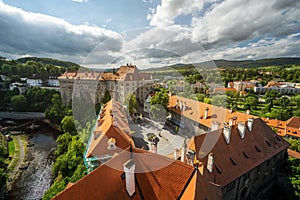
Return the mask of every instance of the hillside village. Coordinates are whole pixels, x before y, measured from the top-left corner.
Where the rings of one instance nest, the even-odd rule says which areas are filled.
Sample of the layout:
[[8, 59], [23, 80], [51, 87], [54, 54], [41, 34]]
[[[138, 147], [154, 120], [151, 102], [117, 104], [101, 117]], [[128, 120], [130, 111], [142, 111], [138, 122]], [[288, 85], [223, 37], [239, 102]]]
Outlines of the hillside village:
[[[225, 87], [220, 83], [204, 81], [207, 70], [197, 72], [203, 75], [192, 81], [188, 71], [179, 76], [157, 75], [158, 72], [140, 71], [136, 65], [127, 64], [108, 71], [89, 71], [67, 70], [52, 81], [54, 85], [45, 88], [38, 79], [21, 79], [21, 83], [12, 81], [6, 91], [19, 91], [19, 95], [25, 95], [33, 88], [39, 88], [48, 90], [59, 91], [61, 102], [60, 108], [69, 105], [72, 99], [82, 99], [98, 106], [100, 110], [92, 127], [85, 136], [87, 138], [83, 157], [81, 161], [85, 167], [83, 178], [77, 181], [68, 181], [67, 187], [60, 187], [59, 192], [53, 199], [69, 199], [79, 195], [83, 199], [92, 199], [96, 197], [103, 197], [107, 198], [117, 196], [123, 199], [228, 199], [234, 195], [234, 199], [261, 198], [268, 196], [277, 180], [277, 174], [281, 171], [288, 155], [299, 159], [299, 153], [289, 148], [290, 144], [284, 139], [292, 139], [299, 140], [299, 127], [300, 117], [290, 113], [291, 117], [287, 119], [278, 119], [267, 116], [256, 115], [260, 107], [270, 103], [269, 99], [274, 97], [270, 111], [277, 110], [281, 99], [288, 99], [285, 109], [294, 107], [296, 112], [299, 107], [297, 100], [300, 92], [299, 83], [272, 80], [263, 86], [261, 79], [251, 80], [229, 81]], [[94, 192], [92, 185], [97, 185], [97, 179], [106, 179], [100, 183], [103, 189]], [[249, 98], [257, 101], [248, 103]], [[174, 185], [177, 179], [182, 180]]]

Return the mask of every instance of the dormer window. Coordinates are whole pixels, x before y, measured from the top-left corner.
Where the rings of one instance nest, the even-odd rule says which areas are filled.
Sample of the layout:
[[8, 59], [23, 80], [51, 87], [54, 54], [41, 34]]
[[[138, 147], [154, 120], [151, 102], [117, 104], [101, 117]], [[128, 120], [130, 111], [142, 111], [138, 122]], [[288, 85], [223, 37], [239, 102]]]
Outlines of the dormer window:
[[110, 138], [107, 143], [108, 143], [108, 145], [107, 149], [109, 150], [113, 150], [117, 148], [116, 145], [116, 139], [114, 138]]

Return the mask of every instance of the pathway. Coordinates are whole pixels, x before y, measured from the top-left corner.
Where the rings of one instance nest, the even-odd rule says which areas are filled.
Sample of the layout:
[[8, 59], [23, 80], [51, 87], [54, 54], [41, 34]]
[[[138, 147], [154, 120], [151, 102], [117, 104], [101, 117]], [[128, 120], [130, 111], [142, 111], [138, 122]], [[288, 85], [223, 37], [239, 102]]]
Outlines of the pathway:
[[[9, 173], [7, 174], [9, 174], [9, 178], [8, 179], [11, 183], [12, 184], [14, 179], [20, 170], [19, 169], [19, 168], [22, 164], [25, 157], [25, 152], [24, 147], [21, 136], [20, 135], [16, 135], [15, 137], [19, 146], [19, 154], [17, 158], [16, 157], [17, 155], [14, 155], [14, 156], [8, 167], [8, 168], [14, 163], [13, 160], [18, 159], [17, 163], [13, 170]], [[15, 149], [17, 149], [16, 147], [16, 143], [15, 145]], [[16, 152], [14, 153], [16, 154]]]

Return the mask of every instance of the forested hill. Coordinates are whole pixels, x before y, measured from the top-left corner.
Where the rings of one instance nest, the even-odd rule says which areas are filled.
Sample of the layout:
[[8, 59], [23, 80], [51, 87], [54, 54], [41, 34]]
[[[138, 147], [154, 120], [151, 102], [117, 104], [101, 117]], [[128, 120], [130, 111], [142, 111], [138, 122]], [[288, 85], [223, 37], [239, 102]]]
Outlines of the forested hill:
[[59, 60], [50, 58], [46, 58], [30, 57], [24, 57], [16, 60], [18, 62], [22, 63], [26, 63], [27, 61], [31, 61], [38, 62], [43, 64], [47, 64], [51, 65], [64, 67], [68, 68], [73, 67], [79, 68], [81, 66], [77, 64], [72, 62]]
[[63, 73], [67, 70], [77, 70], [81, 67], [76, 63], [49, 58], [43, 58], [31, 57], [21, 58], [14, 60], [6, 60], [6, 58], [0, 56], [0, 74], [9, 77], [14, 82], [20, 82], [21, 78], [29, 78], [34, 77], [36, 78], [47, 79], [50, 77], [56, 77]]
[[294, 58], [272, 58], [268, 59], [252, 60], [215, 60], [201, 63], [187, 64], [178, 64], [159, 68], [155, 68], [147, 69], [147, 71], [157, 71], [157, 70], [161, 71], [173, 69], [178, 69], [176, 70], [183, 69], [187, 69], [197, 67], [202, 67], [209, 68], [213, 67], [224, 68], [251, 68], [258, 67], [275, 66], [296, 65], [300, 65], [300, 60], [299, 56]]
[[251, 60], [232, 61], [226, 60], [214, 60], [215, 63], [217, 67], [255, 67], [274, 66], [295, 65], [300, 65], [300, 58], [296, 57], [298, 58], [273, 58], [269, 59]]

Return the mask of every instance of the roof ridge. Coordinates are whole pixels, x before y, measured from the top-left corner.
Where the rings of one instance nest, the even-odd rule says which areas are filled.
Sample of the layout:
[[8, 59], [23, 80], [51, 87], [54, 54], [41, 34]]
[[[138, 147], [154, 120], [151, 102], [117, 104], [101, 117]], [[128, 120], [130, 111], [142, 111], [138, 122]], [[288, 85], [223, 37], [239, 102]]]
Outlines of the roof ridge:
[[185, 185], [178, 198], [178, 199], [182, 199], [181, 198], [185, 192], [194, 176], [196, 176], [197, 175], [198, 167], [195, 167], [193, 171]]

